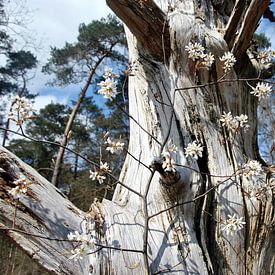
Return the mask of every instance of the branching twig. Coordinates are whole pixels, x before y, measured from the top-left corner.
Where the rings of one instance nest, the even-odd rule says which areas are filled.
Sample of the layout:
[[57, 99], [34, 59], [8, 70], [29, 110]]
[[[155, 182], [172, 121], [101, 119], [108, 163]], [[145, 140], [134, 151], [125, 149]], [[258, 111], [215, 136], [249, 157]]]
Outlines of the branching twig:
[[[100, 168], [100, 165], [83, 156], [83, 155], [71, 149], [66, 146], [64, 146], [59, 143], [54, 142], [45, 140], [39, 140], [26, 135], [24, 133], [19, 133], [15, 131], [1, 127], [0, 126], [0, 130], [6, 131], [5, 130], [28, 139], [35, 142], [42, 143], [50, 144], [55, 146], [62, 147], [66, 150], [78, 156], [90, 164], [94, 165], [95, 167]], [[142, 194], [141, 194], [135, 190], [119, 181], [112, 173], [108, 172], [105, 173], [107, 174], [119, 184], [121, 185], [133, 193], [140, 197], [142, 197]]]

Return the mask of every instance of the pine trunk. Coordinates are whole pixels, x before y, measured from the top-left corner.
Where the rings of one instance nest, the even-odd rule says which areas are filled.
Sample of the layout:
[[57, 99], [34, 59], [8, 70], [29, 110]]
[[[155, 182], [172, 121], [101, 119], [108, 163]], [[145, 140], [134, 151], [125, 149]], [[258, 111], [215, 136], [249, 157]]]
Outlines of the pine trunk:
[[[127, 25], [127, 36], [132, 70], [129, 79], [130, 140], [127, 157], [120, 178], [121, 183], [117, 187], [112, 201], [104, 200], [101, 206], [105, 216], [104, 229], [96, 231], [96, 241], [100, 249], [72, 265], [64, 253], [70, 244], [51, 242], [41, 243], [39, 238], [22, 235], [18, 232], [6, 231], [23, 249], [30, 250], [45, 268], [57, 274], [88, 274], [89, 270], [94, 274], [268, 274], [274, 273], [274, 212], [273, 197], [267, 197], [260, 200], [252, 200], [245, 191], [249, 180], [237, 174], [237, 170], [248, 160], [260, 160], [257, 141], [257, 103], [244, 79], [256, 77], [256, 72], [246, 52], [260, 17], [270, 1], [235, 1], [206, 1], [151, 1], [106, 0], [108, 4]], [[16, 220], [17, 225], [25, 229], [30, 219], [47, 221], [46, 233], [35, 228], [36, 233], [65, 238], [68, 230], [74, 230], [79, 225], [82, 214], [58, 194], [56, 190], [23, 164], [17, 164], [39, 183], [31, 188], [39, 202], [38, 208], [27, 199], [19, 202], [25, 207], [20, 209], [27, 219]], [[198, 70], [188, 57], [185, 47], [191, 39], [195, 39], [215, 55], [215, 62], [210, 70]], [[240, 131], [234, 137], [221, 127], [219, 119], [224, 111], [234, 115], [247, 114], [249, 118], [249, 132]], [[175, 157], [177, 171], [168, 175], [161, 170], [161, 153], [166, 150], [169, 139], [178, 147]], [[228, 216], [234, 214], [244, 217], [246, 225], [232, 237], [221, 230], [221, 224]], [[185, 156], [184, 149], [194, 139], [203, 145], [203, 156], [197, 161]], [[220, 57], [230, 49], [238, 59], [235, 68], [225, 76]], [[11, 203], [1, 195], [1, 222], [7, 226], [12, 223], [12, 217], [3, 221], [3, 213], [12, 213]], [[34, 252], [33, 246], [42, 253]], [[3, 212], [4, 206], [11, 210]], [[9, 170], [1, 166], [9, 174]], [[55, 262], [60, 264], [57, 269]], [[6, 158], [12, 158], [5, 153]]]

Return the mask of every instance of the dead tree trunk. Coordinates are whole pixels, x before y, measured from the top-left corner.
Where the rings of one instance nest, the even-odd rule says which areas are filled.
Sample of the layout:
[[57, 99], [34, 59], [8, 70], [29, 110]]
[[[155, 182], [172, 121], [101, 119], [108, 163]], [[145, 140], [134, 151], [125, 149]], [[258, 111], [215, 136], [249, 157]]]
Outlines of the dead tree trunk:
[[[72, 265], [64, 253], [68, 248], [66, 243], [47, 240], [45, 245], [37, 236], [27, 236], [11, 230], [5, 230], [22, 248], [28, 251], [46, 268], [58, 274], [88, 274], [89, 269], [95, 274], [161, 274], [170, 272], [174, 274], [271, 274], [274, 270], [274, 254], [271, 247], [274, 242], [274, 212], [273, 197], [265, 196], [258, 200], [251, 199], [245, 190], [250, 180], [238, 173], [241, 165], [249, 160], [260, 160], [257, 141], [257, 103], [244, 79], [256, 77], [256, 72], [246, 52], [259, 19], [270, 1], [197, 1], [107, 0], [108, 4], [127, 26], [127, 34], [132, 70], [129, 81], [130, 142], [127, 156], [115, 194], [112, 201], [104, 200], [101, 207], [104, 213], [104, 229], [95, 232], [98, 248], [88, 256]], [[25, 230], [29, 227], [33, 230], [28, 232], [62, 238], [66, 237], [67, 230], [73, 230], [79, 226], [81, 213], [57, 193], [57, 191], [31, 170], [17, 160], [14, 164], [37, 183], [30, 187], [33, 195], [19, 202], [16, 225]], [[185, 46], [194, 39], [215, 55], [215, 62], [209, 70], [199, 70], [188, 57]], [[220, 118], [223, 112], [230, 112], [235, 116], [247, 113], [250, 127], [247, 132], [241, 131], [232, 136], [220, 124]], [[1, 223], [6, 227], [12, 225], [14, 207], [6, 195], [10, 180], [3, 178], [5, 182], [1, 186]], [[166, 148], [169, 139], [179, 148], [175, 154], [176, 170], [169, 173], [163, 170], [161, 154]], [[221, 230], [221, 223], [234, 214], [243, 217], [246, 223], [243, 229], [232, 236]], [[192, 159], [184, 154], [184, 148], [195, 139], [203, 145], [202, 157], [197, 160]], [[238, 59], [233, 70], [224, 76], [223, 63], [218, 59], [230, 49]], [[1, 161], [4, 176], [12, 174], [17, 168], [9, 168], [14, 158], [3, 151]], [[262, 175], [262, 180], [272, 181], [272, 172]]]

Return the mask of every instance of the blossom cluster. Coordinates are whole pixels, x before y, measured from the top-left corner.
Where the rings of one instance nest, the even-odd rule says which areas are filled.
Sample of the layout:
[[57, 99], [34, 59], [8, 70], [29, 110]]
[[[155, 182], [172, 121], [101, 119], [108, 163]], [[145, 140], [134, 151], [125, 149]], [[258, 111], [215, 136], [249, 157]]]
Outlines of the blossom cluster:
[[232, 215], [228, 215], [228, 219], [227, 219], [222, 223], [221, 230], [225, 232], [228, 236], [229, 235], [233, 236], [237, 231], [241, 230], [246, 223], [246, 222], [243, 221], [244, 218], [243, 217], [237, 218], [238, 217], [234, 214]]
[[78, 243], [78, 246], [71, 250], [72, 256], [71, 255], [70, 259], [76, 259], [74, 260], [81, 259], [82, 259], [84, 255], [86, 255], [91, 248], [93, 248], [94, 243], [93, 242], [93, 238], [91, 234], [88, 234], [84, 232], [82, 233], [77, 232], [79, 231], [74, 231], [74, 233], [72, 232], [69, 233], [68, 236], [67, 236], [70, 241], [73, 241]]
[[243, 114], [242, 114], [239, 116], [237, 116], [233, 117], [231, 113], [232, 112], [225, 113], [224, 111], [223, 114], [220, 119], [221, 125], [225, 127], [229, 130], [233, 132], [237, 132], [238, 130], [242, 128], [246, 131], [249, 127], [248, 122], [248, 116]]
[[271, 193], [272, 195], [272, 188], [265, 180], [259, 179], [252, 181], [251, 178], [247, 186], [244, 188], [246, 193], [248, 194], [251, 199], [260, 199], [267, 198]]
[[[112, 171], [109, 166], [107, 162], [103, 163], [101, 160], [100, 163], [99, 169], [95, 169], [94, 171], [90, 170], [90, 177], [93, 181], [95, 180], [99, 182], [99, 184], [103, 184], [103, 183], [106, 178], [106, 174], [111, 173]], [[108, 137], [109, 133], [108, 131], [104, 136], [104, 139], [107, 139], [105, 143], [107, 144], [106, 151], [110, 152], [112, 154], [117, 153], [123, 150], [125, 144], [122, 141], [121, 143], [121, 139], [115, 140], [113, 140], [109, 137]], [[110, 72], [106, 75], [108, 76]]]
[[185, 154], [187, 158], [189, 156], [197, 160], [199, 158], [197, 157], [202, 157], [203, 148], [201, 144], [196, 141], [191, 142], [193, 143], [189, 143], [185, 149]]
[[252, 91], [250, 93], [257, 97], [259, 97], [259, 99], [267, 97], [272, 90], [272, 86], [267, 83], [266, 83], [260, 82], [262, 83], [257, 83], [256, 88], [252, 87]]
[[257, 58], [257, 59], [261, 65], [262, 65], [266, 68], [269, 68], [271, 65], [272, 58], [274, 57], [275, 53], [275, 51], [269, 50], [265, 50], [267, 51], [262, 51], [258, 53]]
[[[174, 144], [170, 143], [169, 147], [168, 145], [168, 150], [166, 151], [162, 154], [164, 159], [162, 165], [162, 166], [166, 173], [167, 172], [175, 172], [176, 170], [176, 164], [173, 158], [173, 154], [177, 152], [179, 150], [178, 149]], [[197, 141], [193, 141], [192, 143], [189, 143], [185, 149], [185, 156], [187, 157], [191, 157], [197, 160], [200, 157], [202, 157], [203, 148], [201, 144]]]
[[260, 177], [263, 173], [263, 169], [261, 164], [258, 161], [254, 160], [250, 160], [250, 161], [244, 164], [241, 171], [242, 175], [247, 178], [246, 186], [244, 186], [245, 191], [246, 191], [251, 198], [259, 198], [261, 195], [269, 193], [267, 192], [266, 192], [268, 188], [267, 183], [266, 181], [261, 179]]
[[205, 53], [205, 49], [200, 43], [194, 42], [196, 43], [189, 42], [189, 43], [185, 48], [185, 49], [188, 53], [188, 57], [194, 61], [199, 61], [198, 63], [198, 67], [201, 68], [205, 68], [209, 69], [213, 63], [215, 59], [214, 60], [214, 55], [211, 53]]
[[94, 171], [90, 170], [90, 177], [92, 180], [96, 180], [100, 183], [98, 184], [102, 184], [106, 178], [106, 173], [108, 173], [113, 172], [110, 169], [108, 164], [106, 163], [108, 162], [102, 163], [104, 162], [100, 161], [100, 168], [98, 170]]
[[[189, 43], [185, 48], [185, 49], [188, 53], [188, 58], [192, 59], [193, 61], [197, 61], [197, 67], [200, 68], [205, 68], [209, 69], [211, 67], [215, 60], [214, 56], [211, 52], [207, 53], [205, 53], [205, 49], [200, 43], [196, 42], [195, 43], [189, 42]], [[221, 58], [220, 56], [220, 59], [223, 63], [223, 70], [226, 72], [230, 71], [236, 62], [236, 58], [234, 56], [231, 52], [225, 52]]]
[[119, 78], [119, 75], [115, 74], [110, 68], [106, 68], [103, 76], [105, 80], [100, 82], [98, 85], [101, 87], [98, 93], [101, 94], [106, 98], [111, 100], [116, 97], [117, 93], [117, 83], [116, 79]]
[[10, 113], [9, 111], [8, 117], [10, 120], [15, 121], [17, 125], [21, 125], [26, 121], [33, 118], [31, 115], [31, 114], [33, 111], [32, 105], [30, 101], [25, 97], [14, 96], [12, 99], [12, 109]]
[[119, 140], [115, 141], [112, 140], [108, 137], [106, 142], [108, 145], [106, 149], [108, 151], [112, 154], [114, 154], [115, 153], [123, 150], [125, 144]]
[[252, 177], [259, 176], [263, 171], [261, 164], [258, 161], [254, 160], [250, 160], [249, 162], [243, 165], [243, 169], [242, 172], [245, 177]]
[[24, 177], [20, 177], [20, 178], [12, 182], [17, 186], [13, 188], [8, 192], [16, 199], [18, 199], [20, 198], [22, 194], [26, 194], [28, 190], [28, 188], [32, 183], [33, 182]]
[[231, 70], [234, 65], [236, 62], [236, 60], [234, 56], [231, 52], [226, 52], [220, 59], [223, 63], [223, 68], [225, 72], [225, 73]]

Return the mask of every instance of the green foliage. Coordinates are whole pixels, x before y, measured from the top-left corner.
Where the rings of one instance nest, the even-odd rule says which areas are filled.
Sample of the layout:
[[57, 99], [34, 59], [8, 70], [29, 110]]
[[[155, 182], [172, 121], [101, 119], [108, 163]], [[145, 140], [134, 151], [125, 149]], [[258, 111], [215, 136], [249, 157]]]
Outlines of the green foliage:
[[9, 74], [17, 76], [19, 76], [23, 74], [26, 74], [28, 70], [35, 68], [37, 64], [37, 60], [35, 56], [29, 51], [25, 51], [21, 50], [22, 51], [12, 52], [8, 52], [7, 57], [8, 55], [8, 59], [6, 68]]
[[35, 68], [37, 64], [37, 60], [35, 56], [31, 52], [27, 51], [18, 51], [16, 52], [12, 51], [6, 53], [7, 61], [5, 67], [0, 67], [0, 95], [5, 95], [11, 93], [16, 94], [20, 94], [21, 96], [29, 94], [26, 88], [26, 79], [28, 71]]
[[79, 26], [79, 34], [76, 43], [70, 43], [67, 42], [63, 48], [59, 49], [55, 47], [51, 47], [51, 57], [48, 62], [43, 68], [43, 72], [49, 74], [55, 74], [55, 79], [49, 84], [54, 85], [67, 85], [73, 83], [79, 83], [83, 81], [83, 78], [87, 77], [88, 73], [97, 61], [106, 54], [114, 61], [126, 61], [125, 57], [120, 52], [113, 47], [118, 46], [125, 46], [126, 44], [125, 37], [122, 24], [114, 16], [108, 16], [107, 19], [95, 20], [87, 25], [83, 23]]
[[0, 67], [0, 96], [6, 95], [12, 93], [17, 94], [21, 91], [23, 93], [27, 94], [25, 84], [26, 78], [28, 71], [29, 71], [37, 66], [37, 60], [35, 56], [29, 51], [20, 50], [18, 51], [13, 49], [13, 45], [15, 41], [11, 39], [7, 32], [7, 27], [8, 29], [10, 19], [5, 10], [5, 5], [8, 1], [1, 0], [0, 3], [0, 55], [6, 62], [5, 66]]
[[[26, 162], [41, 172], [46, 178], [50, 179], [52, 172], [52, 161], [58, 149], [57, 146], [42, 142], [44, 140], [58, 143], [66, 125], [66, 122], [71, 109], [67, 106], [60, 104], [53, 104], [53, 103], [46, 106], [35, 115], [35, 119], [27, 124], [26, 130], [26, 134], [41, 142], [34, 142], [29, 140], [15, 139], [10, 142], [8, 148]], [[71, 140], [81, 140], [83, 141], [88, 139], [89, 135], [81, 121], [77, 120], [74, 125]]]
[[253, 40], [256, 45], [256, 46], [258, 50], [262, 50], [267, 49], [271, 47], [271, 43], [269, 38], [263, 33], [258, 33], [260, 34], [255, 33], [253, 37]]
[[[75, 119], [67, 147], [75, 151], [96, 163], [108, 162], [115, 176], [118, 177], [123, 162], [127, 151], [119, 154], [111, 154], [105, 150], [107, 146], [103, 137], [108, 130], [111, 138], [122, 138], [127, 147], [128, 139], [129, 123], [127, 115], [121, 111], [121, 107], [127, 113], [128, 98], [127, 87], [124, 82], [125, 77], [121, 76], [118, 85], [118, 91], [123, 91], [112, 101], [105, 101], [102, 97], [101, 102], [96, 101], [91, 97], [85, 97]], [[43, 69], [45, 73], [54, 74], [55, 78], [52, 84], [65, 85], [73, 83], [82, 83], [87, 77], [93, 66], [101, 57], [108, 53], [108, 61], [114, 62], [112, 66], [124, 64], [126, 59], [121, 50], [126, 44], [122, 26], [115, 17], [109, 15], [107, 19], [96, 20], [88, 24], [80, 24], [79, 29], [79, 35], [76, 43], [66, 43], [62, 49], [52, 48], [51, 53], [51, 58]], [[76, 102], [72, 102], [69, 107], [61, 104], [50, 104], [46, 106], [37, 113], [32, 121], [28, 122], [25, 128], [25, 134], [37, 140], [36, 142], [26, 139], [15, 139], [10, 142], [8, 148], [24, 161], [32, 166], [47, 179], [51, 180], [53, 169], [53, 162], [58, 151], [58, 146], [43, 142], [43, 140], [59, 143], [65, 129], [67, 121], [72, 109]], [[60, 188], [64, 191], [69, 189], [68, 196], [78, 207], [84, 210], [88, 210], [95, 196], [100, 199], [104, 197], [111, 198], [116, 182], [108, 175], [103, 185], [89, 179], [90, 171], [96, 169], [91, 164], [84, 161], [80, 156], [66, 151], [60, 175]], [[10, 54], [6, 67], [1, 69], [4, 74], [23, 75], [36, 61], [26, 51], [20, 55]], [[96, 83], [89, 88], [97, 89]], [[13, 266], [17, 266], [17, 260], [14, 260]], [[17, 90], [16, 86], [9, 89]], [[23, 266], [24, 262], [18, 261]]]
[[[49, 104], [43, 109], [41, 109], [34, 120], [27, 124], [26, 130], [26, 134], [38, 140], [46, 140], [54, 142], [57, 142], [59, 137], [61, 136], [65, 125], [68, 113], [68, 109], [64, 105], [58, 104]], [[8, 148], [17, 155], [23, 160], [35, 168], [40, 169], [41, 174], [45, 176], [49, 179], [51, 174], [50, 168], [52, 164], [52, 160], [57, 149], [54, 145], [47, 144], [42, 142], [34, 142], [29, 140], [21, 139], [14, 139], [9, 144]]]
[[38, 114], [34, 114], [35, 119], [28, 124], [26, 129], [26, 133], [31, 136], [37, 139], [43, 139], [51, 141], [58, 141], [63, 132], [70, 109], [66, 106], [61, 104], [57, 104], [51, 103], [46, 106], [42, 109], [40, 109]]

